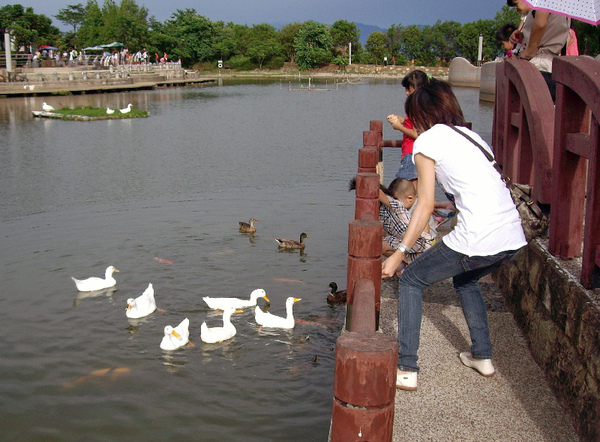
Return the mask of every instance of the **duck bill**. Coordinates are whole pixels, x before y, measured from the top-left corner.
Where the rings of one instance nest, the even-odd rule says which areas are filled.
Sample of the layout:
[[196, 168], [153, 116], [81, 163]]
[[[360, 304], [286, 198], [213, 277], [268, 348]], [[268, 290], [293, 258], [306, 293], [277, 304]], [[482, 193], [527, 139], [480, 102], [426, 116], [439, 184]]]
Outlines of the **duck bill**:
[[268, 302], [270, 302], [269, 298], [265, 295], [265, 296], [262, 297]]
[[301, 300], [301, 298], [294, 298], [294, 302], [302, 301]]
[[173, 329], [172, 333], [175, 337], [180, 338], [181, 336], [174, 330]]

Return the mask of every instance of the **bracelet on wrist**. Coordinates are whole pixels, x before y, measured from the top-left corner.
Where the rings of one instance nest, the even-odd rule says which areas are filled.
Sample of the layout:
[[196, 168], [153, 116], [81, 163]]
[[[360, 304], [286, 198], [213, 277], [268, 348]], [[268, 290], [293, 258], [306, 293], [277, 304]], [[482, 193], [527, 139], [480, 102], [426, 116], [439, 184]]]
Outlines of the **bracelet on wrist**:
[[402, 243], [400, 243], [398, 247], [398, 251], [399, 249], [405, 256], [407, 253], [410, 249], [409, 247]]

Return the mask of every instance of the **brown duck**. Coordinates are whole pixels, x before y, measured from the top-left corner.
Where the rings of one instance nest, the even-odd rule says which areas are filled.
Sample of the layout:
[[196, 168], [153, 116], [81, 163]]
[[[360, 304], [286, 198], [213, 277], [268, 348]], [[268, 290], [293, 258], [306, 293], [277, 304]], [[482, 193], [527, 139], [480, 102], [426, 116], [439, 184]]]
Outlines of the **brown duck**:
[[254, 223], [259, 221], [254, 218], [250, 218], [249, 222], [248, 223], [244, 222], [239, 222], [239, 231], [243, 233], [252, 233], [256, 232], [256, 228], [254, 225]]
[[290, 239], [285, 239], [275, 238], [278, 243], [280, 248], [293, 249], [304, 249], [305, 247], [304, 239], [309, 237], [305, 232], [301, 233], [299, 241], [297, 241]]
[[327, 302], [330, 303], [345, 303], [347, 294], [346, 290], [337, 290], [338, 288], [337, 284], [335, 282], [331, 282], [328, 286], [332, 289], [331, 290], [327, 297]]

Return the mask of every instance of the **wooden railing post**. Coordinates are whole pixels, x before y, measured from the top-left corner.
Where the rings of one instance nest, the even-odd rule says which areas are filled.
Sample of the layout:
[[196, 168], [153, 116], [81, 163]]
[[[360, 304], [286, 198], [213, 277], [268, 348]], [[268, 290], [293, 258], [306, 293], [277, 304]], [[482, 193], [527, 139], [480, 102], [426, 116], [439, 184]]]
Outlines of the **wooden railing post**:
[[581, 239], [583, 234], [582, 268], [580, 280], [583, 286], [589, 288], [600, 287], [600, 204], [600, 79], [598, 75], [599, 62], [586, 57], [559, 57], [553, 63], [553, 78], [557, 83], [557, 95], [555, 128], [553, 197], [549, 238], [549, 251], [553, 254], [566, 257], [573, 257], [579, 255], [581, 248]]
[[395, 388], [398, 347], [397, 341], [392, 337], [376, 332], [366, 333], [346, 332], [339, 337], [336, 344], [333, 409], [330, 442], [367, 441], [392, 442], [395, 401]]

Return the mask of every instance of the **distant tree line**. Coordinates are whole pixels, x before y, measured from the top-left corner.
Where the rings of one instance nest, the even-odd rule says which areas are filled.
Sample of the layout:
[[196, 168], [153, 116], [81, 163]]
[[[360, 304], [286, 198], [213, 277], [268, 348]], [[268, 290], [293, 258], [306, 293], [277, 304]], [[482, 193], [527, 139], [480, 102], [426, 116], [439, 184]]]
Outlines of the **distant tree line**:
[[[492, 60], [502, 53], [501, 45], [494, 38], [496, 30], [507, 22], [518, 24], [520, 15], [504, 4], [493, 19], [481, 20], [463, 24], [452, 21], [439, 21], [431, 26], [393, 25], [385, 32], [374, 31], [369, 35], [364, 46], [360, 42], [360, 31], [355, 23], [340, 19], [330, 26], [312, 21], [290, 23], [278, 29], [269, 24], [243, 25], [220, 21], [214, 22], [197, 13], [195, 9], [176, 10], [164, 23], [148, 16], [148, 9], [137, 5], [136, 0], [105, 0], [101, 6], [96, 0], [88, 0], [87, 5], [75, 4], [59, 10], [54, 17], [72, 29], [62, 33], [48, 16], [35, 14], [32, 7], [25, 8], [19, 4], [0, 7], [0, 28], [10, 31], [17, 46], [26, 48], [50, 45], [66, 51], [118, 41], [133, 52], [145, 48], [151, 54], [168, 54], [170, 60], [181, 60], [184, 67], [199, 68], [215, 66], [218, 59], [234, 69], [249, 70], [258, 68], [279, 69], [286, 62], [295, 63], [302, 71], [329, 64], [347, 65], [351, 49], [352, 63], [363, 64], [382, 64], [385, 57], [399, 65], [412, 64], [427, 66], [447, 65], [454, 57], [461, 56], [473, 62], [477, 62], [479, 37], [483, 36], [483, 60]], [[581, 52], [592, 55], [600, 53], [600, 34], [597, 27], [575, 21]]]

